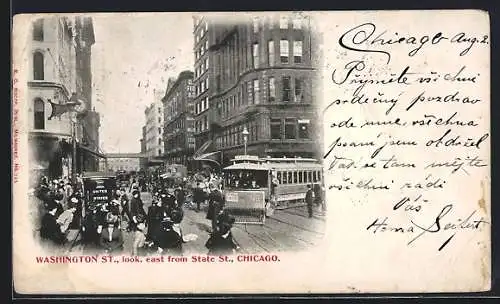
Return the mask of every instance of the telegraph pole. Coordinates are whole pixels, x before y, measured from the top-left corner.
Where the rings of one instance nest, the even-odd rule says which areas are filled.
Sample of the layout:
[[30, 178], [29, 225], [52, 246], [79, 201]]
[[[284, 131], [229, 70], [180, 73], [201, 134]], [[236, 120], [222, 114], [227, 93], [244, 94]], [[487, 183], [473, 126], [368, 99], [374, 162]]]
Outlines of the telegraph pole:
[[76, 177], [77, 165], [76, 167], [77, 159], [77, 150], [76, 131], [77, 124], [76, 121], [76, 115], [74, 116], [75, 120], [72, 119], [72, 177], [72, 181], [75, 185], [76, 183]]

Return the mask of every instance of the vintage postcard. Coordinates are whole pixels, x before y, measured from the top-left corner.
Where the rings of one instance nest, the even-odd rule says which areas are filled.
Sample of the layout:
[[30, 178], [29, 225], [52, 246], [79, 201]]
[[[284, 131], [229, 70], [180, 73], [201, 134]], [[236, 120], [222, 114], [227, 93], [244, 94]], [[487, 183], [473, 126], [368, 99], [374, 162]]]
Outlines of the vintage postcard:
[[490, 29], [488, 12], [472, 10], [436, 10], [426, 11], [235, 12], [27, 14], [14, 16], [12, 81], [13, 225], [13, 272], [15, 292], [25, 294], [58, 294], [377, 293], [476, 292], [491, 289], [490, 111]]

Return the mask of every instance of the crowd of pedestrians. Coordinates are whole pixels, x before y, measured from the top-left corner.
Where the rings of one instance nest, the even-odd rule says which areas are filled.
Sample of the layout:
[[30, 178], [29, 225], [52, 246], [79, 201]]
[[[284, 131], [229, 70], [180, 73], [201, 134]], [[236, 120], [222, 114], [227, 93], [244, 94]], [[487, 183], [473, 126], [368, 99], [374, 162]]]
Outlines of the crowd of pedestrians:
[[[192, 234], [184, 235], [181, 226], [184, 216], [184, 208], [191, 208], [198, 212], [206, 210], [206, 217], [211, 223], [211, 231], [205, 244], [208, 254], [229, 254], [238, 248], [230, 231], [235, 219], [224, 211], [224, 200], [221, 190], [221, 178], [214, 173], [209, 176], [197, 175], [187, 177], [173, 185], [159, 181], [149, 186], [152, 191], [152, 205], [145, 209], [138, 183], [132, 180], [130, 189], [117, 189], [110, 200], [101, 204], [88, 204], [82, 179], [79, 175], [75, 184], [67, 178], [55, 179], [42, 178], [38, 186], [31, 193], [33, 199], [36, 203], [35, 232], [44, 247], [54, 251], [68, 251], [76, 245], [82, 245], [89, 250], [110, 254], [151, 255], [183, 255], [183, 243], [196, 240], [197, 236]], [[125, 252], [125, 240], [127, 235], [133, 240], [130, 252]]]

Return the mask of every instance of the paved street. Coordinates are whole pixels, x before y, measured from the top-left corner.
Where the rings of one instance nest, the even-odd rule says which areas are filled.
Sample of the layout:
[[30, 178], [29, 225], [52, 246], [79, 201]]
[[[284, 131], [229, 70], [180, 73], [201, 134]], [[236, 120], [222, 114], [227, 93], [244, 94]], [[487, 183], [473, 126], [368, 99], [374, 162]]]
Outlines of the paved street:
[[[324, 235], [325, 223], [325, 217], [316, 212], [313, 218], [307, 218], [307, 211], [305, 207], [298, 207], [282, 210], [276, 210], [271, 217], [266, 218], [264, 225], [248, 224], [235, 224], [233, 228], [233, 235], [243, 253], [252, 253], [294, 251], [304, 250], [318, 243]], [[183, 247], [185, 255], [206, 253], [205, 242], [208, 240], [211, 227], [210, 221], [206, 219], [206, 206], [203, 206], [199, 213], [184, 206], [184, 219], [181, 225], [184, 235], [190, 234], [194, 234], [198, 237], [196, 240], [185, 243]], [[126, 254], [131, 253], [131, 248], [133, 240], [133, 233], [124, 231], [124, 248]], [[151, 204], [152, 196], [148, 193], [144, 191], [141, 195], [145, 208], [146, 212]], [[72, 252], [86, 252], [79, 246], [73, 248]]]

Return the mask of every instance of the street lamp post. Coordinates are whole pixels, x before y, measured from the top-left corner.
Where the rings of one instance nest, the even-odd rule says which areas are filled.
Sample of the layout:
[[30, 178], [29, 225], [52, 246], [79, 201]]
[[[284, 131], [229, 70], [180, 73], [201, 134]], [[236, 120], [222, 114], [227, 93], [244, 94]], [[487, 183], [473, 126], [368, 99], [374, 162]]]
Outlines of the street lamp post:
[[72, 113], [71, 119], [72, 131], [72, 159], [71, 178], [73, 183], [77, 182], [76, 181], [77, 161], [77, 143], [76, 139], [77, 117], [75, 113]]
[[247, 145], [248, 137], [249, 133], [246, 126], [245, 126], [243, 131], [242, 131], [244, 143], [244, 155], [247, 155]]

